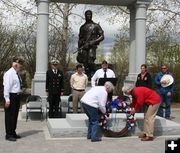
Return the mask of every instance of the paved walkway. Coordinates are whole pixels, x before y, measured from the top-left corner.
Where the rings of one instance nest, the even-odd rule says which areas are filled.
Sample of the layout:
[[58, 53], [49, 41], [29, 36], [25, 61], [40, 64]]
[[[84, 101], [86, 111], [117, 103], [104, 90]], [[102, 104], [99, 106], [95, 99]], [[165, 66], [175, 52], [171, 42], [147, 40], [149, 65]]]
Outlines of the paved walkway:
[[[97, 142], [93, 143], [83, 138], [55, 139], [54, 137], [53, 139], [49, 137], [46, 126], [46, 121], [40, 122], [42, 121], [30, 121], [26, 122], [23, 120], [18, 120], [18, 125], [17, 132], [23, 137], [15, 142], [10, 142], [5, 140], [4, 129], [4, 113], [2, 109], [0, 111], [0, 153], [133, 153], [165, 153], [165, 139], [172, 137], [157, 137], [154, 141], [148, 142], [142, 142], [139, 138], [135, 136], [122, 138], [103, 138], [102, 142]], [[180, 109], [178, 110], [173, 110], [172, 113], [173, 119], [171, 119], [180, 123]], [[173, 136], [174, 138], [179, 136]]]

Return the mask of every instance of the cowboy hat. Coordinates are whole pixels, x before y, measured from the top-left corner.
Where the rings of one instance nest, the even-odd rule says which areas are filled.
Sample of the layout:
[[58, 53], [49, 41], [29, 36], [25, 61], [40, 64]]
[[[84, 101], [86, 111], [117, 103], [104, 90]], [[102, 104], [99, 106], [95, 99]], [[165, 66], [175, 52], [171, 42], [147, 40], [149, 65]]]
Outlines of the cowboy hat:
[[[171, 85], [174, 81], [174, 79], [170, 74], [167, 74], [163, 75], [163, 76], [160, 81], [161, 83], [162, 88], [163, 87], [167, 87]], [[167, 83], [162, 83], [162, 82], [166, 82]]]

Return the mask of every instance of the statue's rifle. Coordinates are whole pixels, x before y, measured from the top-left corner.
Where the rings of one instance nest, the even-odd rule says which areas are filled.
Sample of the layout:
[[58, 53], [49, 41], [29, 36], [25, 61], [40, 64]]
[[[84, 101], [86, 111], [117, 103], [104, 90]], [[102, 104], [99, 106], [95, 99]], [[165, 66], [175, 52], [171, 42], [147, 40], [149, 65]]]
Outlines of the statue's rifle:
[[[89, 36], [85, 42], [84, 45], [79, 48], [78, 48], [72, 53], [74, 54], [78, 52], [81, 52], [82, 50], [88, 42], [89, 42], [93, 32], [93, 30], [92, 30]], [[93, 24], [93, 26], [94, 26], [94, 25]], [[92, 29], [93, 29], [93, 28], [92, 27]]]
[[81, 48], [77, 48], [73, 53], [74, 54], [81, 51], [83, 49], [83, 45]]

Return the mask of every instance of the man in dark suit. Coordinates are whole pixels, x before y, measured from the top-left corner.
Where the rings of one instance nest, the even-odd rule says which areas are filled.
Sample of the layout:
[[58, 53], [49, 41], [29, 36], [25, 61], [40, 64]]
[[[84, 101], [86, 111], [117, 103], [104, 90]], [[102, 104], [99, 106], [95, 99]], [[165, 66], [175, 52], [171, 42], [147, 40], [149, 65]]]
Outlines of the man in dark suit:
[[60, 97], [63, 93], [63, 73], [58, 68], [59, 61], [57, 60], [52, 60], [51, 63], [51, 69], [46, 72], [46, 93], [48, 97], [49, 105], [49, 118], [55, 118], [59, 117], [59, 104], [61, 100]]

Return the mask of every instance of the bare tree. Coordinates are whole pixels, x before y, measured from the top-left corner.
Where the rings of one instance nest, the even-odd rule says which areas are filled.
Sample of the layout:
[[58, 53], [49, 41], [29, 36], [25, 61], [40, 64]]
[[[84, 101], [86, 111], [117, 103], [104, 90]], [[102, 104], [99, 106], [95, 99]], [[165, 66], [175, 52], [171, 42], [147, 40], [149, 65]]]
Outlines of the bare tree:
[[54, 37], [58, 38], [58, 42], [56, 42], [56, 44], [51, 41], [53, 45], [54, 46], [50, 46], [50, 56], [55, 56], [59, 59], [63, 69], [66, 73], [66, 69], [68, 66], [69, 61], [67, 55], [68, 52], [71, 39], [70, 38], [74, 35], [70, 34], [72, 33], [71, 29], [69, 25], [69, 18], [72, 14], [73, 16], [72, 9], [77, 6], [73, 4], [63, 4], [53, 3], [55, 4], [51, 4], [50, 9], [51, 14], [50, 17], [50, 21], [52, 38]]
[[112, 63], [114, 71], [115, 71], [116, 76], [118, 79], [116, 89], [116, 94], [120, 95], [121, 93], [121, 89], [123, 85], [123, 82], [125, 78], [126, 75], [127, 77], [128, 70], [127, 72], [128, 68], [128, 50], [129, 46], [128, 48], [129, 43], [128, 38], [126, 35], [118, 35], [116, 39], [115, 43], [110, 56], [110, 63]]
[[0, 63], [1, 61], [0, 68], [0, 92], [2, 92], [2, 83], [4, 73], [9, 67], [10, 69], [12, 58], [17, 52], [17, 45], [16, 43], [17, 33], [11, 31], [6, 28], [1, 23], [0, 25], [0, 54], [1, 52], [0, 57]]
[[29, 25], [24, 26], [24, 28], [23, 29], [19, 29], [18, 34], [17, 45], [18, 43], [18, 50], [25, 61], [24, 68], [28, 74], [29, 81], [30, 80], [34, 77], [36, 61], [35, 62], [36, 56], [36, 38], [35, 27], [34, 23], [29, 24]]

